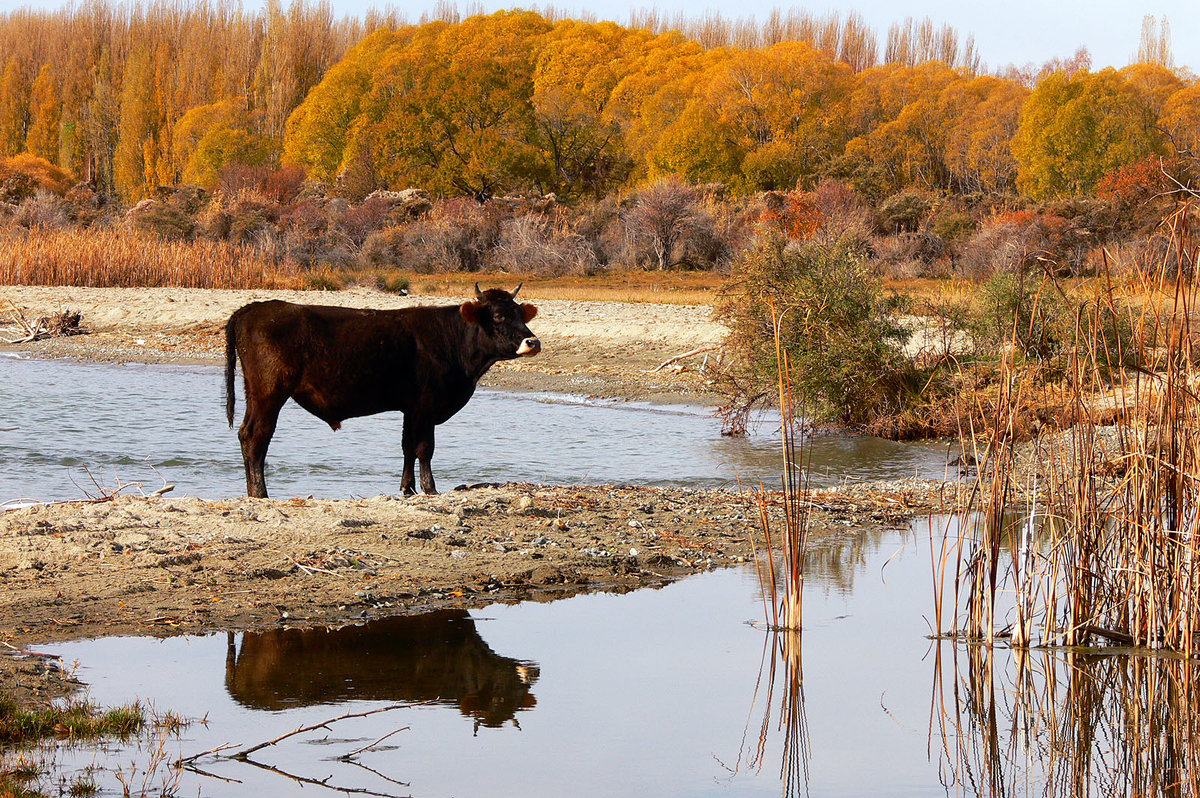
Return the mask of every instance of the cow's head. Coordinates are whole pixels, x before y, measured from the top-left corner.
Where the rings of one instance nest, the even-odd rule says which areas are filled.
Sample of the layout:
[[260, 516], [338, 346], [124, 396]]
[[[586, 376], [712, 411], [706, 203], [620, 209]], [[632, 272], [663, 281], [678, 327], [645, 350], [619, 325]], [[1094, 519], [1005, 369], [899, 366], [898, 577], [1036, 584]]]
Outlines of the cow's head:
[[470, 324], [478, 326], [495, 344], [502, 359], [512, 359], [519, 356], [532, 357], [541, 351], [540, 341], [530, 330], [527, 325], [537, 314], [537, 307], [529, 303], [518, 304], [515, 300], [520, 284], [511, 294], [501, 289], [489, 289], [483, 292], [476, 283], [475, 287], [476, 299], [463, 303], [460, 307], [461, 316]]

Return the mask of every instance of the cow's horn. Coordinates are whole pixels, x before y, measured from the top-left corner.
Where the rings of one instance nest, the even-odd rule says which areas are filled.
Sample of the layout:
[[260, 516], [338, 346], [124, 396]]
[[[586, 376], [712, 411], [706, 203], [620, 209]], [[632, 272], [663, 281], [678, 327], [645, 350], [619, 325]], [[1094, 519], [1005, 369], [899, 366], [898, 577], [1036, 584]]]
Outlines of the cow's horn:
[[523, 284], [523, 280], [512, 292], [511, 296], [515, 299], [517, 295]]
[[475, 294], [479, 300], [484, 300], [484, 295], [479, 286], [478, 282], [475, 282]]

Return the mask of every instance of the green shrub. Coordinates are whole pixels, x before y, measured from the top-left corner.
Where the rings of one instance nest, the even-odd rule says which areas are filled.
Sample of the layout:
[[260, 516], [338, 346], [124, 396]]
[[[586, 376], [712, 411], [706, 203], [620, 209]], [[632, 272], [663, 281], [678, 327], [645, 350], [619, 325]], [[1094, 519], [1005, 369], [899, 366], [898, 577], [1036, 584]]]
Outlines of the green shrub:
[[931, 224], [932, 232], [950, 246], [954, 246], [960, 242], [966, 240], [973, 233], [977, 226], [977, 222], [970, 214], [956, 211], [942, 212], [935, 216]]
[[916, 372], [901, 351], [910, 334], [895, 321], [900, 299], [886, 294], [865, 266], [866, 253], [851, 239], [786, 244], [782, 236], [766, 234], [737, 261], [720, 315], [731, 330], [728, 343], [737, 358], [737, 366], [726, 375], [725, 385], [732, 409], [768, 399], [775, 393], [778, 375], [773, 316], [778, 319], [780, 343], [789, 360], [791, 382], [798, 401], [813, 421], [830, 421], [857, 428], [868, 427], [877, 416], [895, 412], [917, 388]]
[[883, 200], [877, 209], [877, 225], [881, 233], [888, 234], [917, 232], [923, 220], [933, 207], [933, 202], [927, 195], [915, 190], [907, 190]]
[[1153, 340], [1138, 340], [1128, 307], [1114, 299], [1110, 300], [1102, 295], [1086, 297], [1065, 293], [1057, 281], [1030, 274], [1018, 275], [998, 272], [982, 285], [979, 311], [974, 330], [976, 338], [995, 349], [1012, 345], [1019, 360], [1039, 363], [1046, 368], [1045, 379], [1064, 376], [1074, 360], [1090, 372], [1106, 380], [1122, 367], [1136, 367], [1144, 360], [1143, 353], [1154, 346]]

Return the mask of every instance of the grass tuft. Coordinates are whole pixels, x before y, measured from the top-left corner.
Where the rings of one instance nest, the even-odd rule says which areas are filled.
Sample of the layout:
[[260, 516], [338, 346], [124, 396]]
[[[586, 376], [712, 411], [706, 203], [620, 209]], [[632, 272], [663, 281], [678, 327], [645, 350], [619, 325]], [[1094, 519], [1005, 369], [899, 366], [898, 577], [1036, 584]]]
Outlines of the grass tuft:
[[24, 709], [10, 699], [0, 699], [0, 744], [29, 745], [45, 738], [91, 739], [103, 736], [127, 738], [140, 732], [146, 722], [146, 713], [139, 703], [102, 711], [90, 702], [71, 700], [64, 705], [37, 709]]

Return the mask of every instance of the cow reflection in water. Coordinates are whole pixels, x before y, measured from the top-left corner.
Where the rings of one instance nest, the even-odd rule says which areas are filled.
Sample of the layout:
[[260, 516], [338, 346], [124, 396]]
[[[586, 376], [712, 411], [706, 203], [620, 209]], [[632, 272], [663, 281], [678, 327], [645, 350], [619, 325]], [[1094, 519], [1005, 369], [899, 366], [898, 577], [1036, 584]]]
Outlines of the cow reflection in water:
[[339, 629], [291, 629], [244, 633], [239, 652], [231, 634], [226, 665], [226, 686], [231, 695], [238, 703], [254, 709], [279, 710], [298, 706], [353, 700], [404, 701], [437, 701], [456, 704], [463, 714], [473, 717], [477, 726], [498, 727], [511, 719], [516, 726], [515, 713], [537, 704], [530, 690], [539, 673], [537, 666], [495, 654], [477, 633], [473, 620], [465, 610], [444, 610], [418, 616], [389, 618]]

